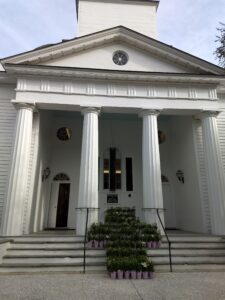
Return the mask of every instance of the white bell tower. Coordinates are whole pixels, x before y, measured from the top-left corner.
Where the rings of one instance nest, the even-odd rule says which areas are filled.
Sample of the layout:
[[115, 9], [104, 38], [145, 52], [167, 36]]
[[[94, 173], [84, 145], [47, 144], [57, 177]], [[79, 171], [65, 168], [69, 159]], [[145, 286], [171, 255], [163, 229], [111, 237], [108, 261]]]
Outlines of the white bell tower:
[[156, 38], [156, 17], [159, 1], [153, 0], [76, 0], [78, 8], [78, 36], [82, 36], [114, 27], [121, 25], [131, 29], [147, 36], [151, 37]]

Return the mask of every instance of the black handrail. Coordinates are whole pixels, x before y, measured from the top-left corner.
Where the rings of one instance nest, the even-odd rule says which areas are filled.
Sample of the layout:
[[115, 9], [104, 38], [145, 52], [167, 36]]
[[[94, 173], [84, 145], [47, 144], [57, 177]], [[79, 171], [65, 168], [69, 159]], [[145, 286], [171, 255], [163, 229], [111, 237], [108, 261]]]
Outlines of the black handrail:
[[75, 209], [80, 210], [86, 210], [86, 215], [85, 230], [85, 234], [83, 244], [83, 248], [84, 252], [83, 257], [83, 273], [87, 272], [86, 271], [86, 250], [87, 236], [88, 224], [89, 214], [89, 210], [94, 210], [99, 209], [97, 210], [101, 209], [97, 207], [98, 208], [92, 207], [79, 207]]
[[170, 272], [173, 272], [172, 267], [172, 263], [171, 248], [171, 241], [170, 241], [168, 236], [167, 234], [161, 218], [159, 212], [161, 210], [165, 211], [165, 209], [163, 208], [143, 208], [143, 210], [156, 210], [158, 219], [159, 219], [160, 223], [166, 237], [168, 243], [169, 253], [169, 258], [170, 268]]

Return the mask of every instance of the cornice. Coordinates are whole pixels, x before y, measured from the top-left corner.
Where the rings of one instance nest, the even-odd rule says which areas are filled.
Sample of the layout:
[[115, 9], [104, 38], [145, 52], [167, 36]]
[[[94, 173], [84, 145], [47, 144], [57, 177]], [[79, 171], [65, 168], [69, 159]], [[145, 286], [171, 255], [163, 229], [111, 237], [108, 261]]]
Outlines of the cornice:
[[150, 53], [169, 60], [174, 63], [182, 65], [185, 67], [194, 69], [197, 73], [204, 72], [210, 72], [216, 74], [225, 74], [224, 70], [219, 67], [201, 59], [168, 45], [157, 40], [153, 39], [134, 31], [122, 26], [112, 28], [84, 36], [39, 49], [34, 50], [11, 57], [6, 58], [1, 61], [3, 64], [8, 63], [15, 63], [38, 64], [45, 62], [49, 60], [59, 58], [71, 54], [76, 53], [112, 42], [123, 42], [149, 52]]
[[216, 85], [220, 84], [225, 85], [225, 76], [217, 75], [211, 75], [207, 74], [203, 75], [192, 74], [182, 73], [165, 73], [147, 72], [127, 71], [123, 71], [100, 69], [71, 68], [67, 67], [56, 67], [31, 65], [11, 64], [5, 64], [5, 68], [8, 75], [19, 76], [49, 77], [49, 79], [54, 78], [60, 78], [64, 77], [66, 78], [73, 79], [80, 78], [78, 79], [101, 80], [109, 80], [133, 82], [133, 81], [144, 82], [161, 82], [174, 83], [178, 84], [181, 83], [212, 84]]

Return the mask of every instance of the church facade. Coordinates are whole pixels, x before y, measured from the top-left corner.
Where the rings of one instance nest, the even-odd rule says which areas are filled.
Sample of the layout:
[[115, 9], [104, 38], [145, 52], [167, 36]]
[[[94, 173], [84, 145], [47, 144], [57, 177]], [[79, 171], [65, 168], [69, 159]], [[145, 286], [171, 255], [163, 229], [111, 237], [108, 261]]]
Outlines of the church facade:
[[225, 76], [224, 69], [156, 40], [156, 20], [158, 1], [109, 0], [80, 0], [77, 4], [79, 37], [56, 44], [45, 46], [1, 60], [0, 83], [0, 212], [1, 236], [16, 236], [51, 229], [64, 228], [75, 229], [78, 235], [84, 235], [86, 208], [90, 208], [89, 223], [103, 220], [105, 211], [108, 207], [117, 206], [135, 207], [137, 216], [147, 222], [158, 222], [156, 211], [158, 208], [166, 227], [188, 231], [221, 235], [225, 234]]

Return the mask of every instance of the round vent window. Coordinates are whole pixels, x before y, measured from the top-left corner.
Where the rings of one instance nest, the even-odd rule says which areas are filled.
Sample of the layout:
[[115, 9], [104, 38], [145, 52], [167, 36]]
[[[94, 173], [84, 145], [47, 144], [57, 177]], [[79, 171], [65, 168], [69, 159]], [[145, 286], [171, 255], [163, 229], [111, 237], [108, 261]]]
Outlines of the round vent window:
[[121, 66], [124, 65], [128, 62], [128, 55], [123, 51], [117, 50], [119, 51], [117, 51], [113, 54], [113, 58], [112, 58], [114, 63]]
[[65, 141], [70, 140], [72, 133], [71, 129], [70, 129], [67, 127], [62, 127], [58, 129], [57, 132], [57, 136], [59, 140]]

